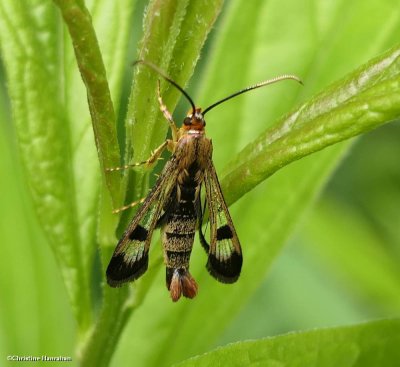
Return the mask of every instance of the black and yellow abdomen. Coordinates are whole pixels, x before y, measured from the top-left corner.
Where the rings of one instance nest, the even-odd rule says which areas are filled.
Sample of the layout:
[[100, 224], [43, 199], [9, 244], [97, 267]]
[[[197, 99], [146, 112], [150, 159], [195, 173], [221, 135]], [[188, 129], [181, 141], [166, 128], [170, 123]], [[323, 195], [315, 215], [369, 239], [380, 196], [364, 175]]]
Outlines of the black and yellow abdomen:
[[[199, 183], [196, 179], [198, 176], [198, 165], [195, 163], [190, 166], [172, 192], [169, 206], [166, 210], [162, 232], [162, 239], [164, 255], [164, 260], [166, 267], [166, 278], [167, 286], [171, 291], [171, 284], [176, 277], [175, 283], [179, 283], [179, 287], [184, 296], [191, 298], [195, 296], [197, 292], [197, 285], [189, 272], [189, 262], [194, 240], [198, 218], [196, 208], [198, 204]], [[174, 288], [177, 284], [172, 284]]]

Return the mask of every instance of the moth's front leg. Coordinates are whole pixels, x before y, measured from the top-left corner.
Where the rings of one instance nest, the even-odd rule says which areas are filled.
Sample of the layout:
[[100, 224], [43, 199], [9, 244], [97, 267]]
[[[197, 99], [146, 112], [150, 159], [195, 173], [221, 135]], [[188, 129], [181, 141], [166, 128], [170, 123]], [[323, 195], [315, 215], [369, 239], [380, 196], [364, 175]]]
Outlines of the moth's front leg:
[[164, 116], [167, 120], [171, 129], [172, 134], [173, 142], [177, 142], [178, 138], [178, 129], [173, 119], [172, 115], [168, 110], [167, 106], [164, 103], [161, 96], [160, 86], [160, 82], [158, 79], [158, 84], [157, 93], [160, 109]]
[[111, 212], [114, 214], [117, 214], [123, 211], [133, 207], [144, 202], [145, 198], [142, 198], [142, 199], [132, 202], [124, 206], [117, 209], [115, 209]]
[[[152, 168], [157, 161], [161, 159], [161, 155], [166, 148], [171, 151], [173, 151], [175, 143], [172, 140], [168, 139], [150, 154], [152, 155], [145, 161], [137, 163], [125, 165], [120, 167], [106, 168], [106, 172], [112, 172], [140, 166], [146, 166], [146, 168]], [[133, 202], [119, 208], [113, 210], [112, 213], [116, 214], [133, 207], [144, 202], [145, 198], [141, 199]]]
[[125, 169], [132, 168], [140, 166], [144, 166], [147, 168], [152, 168], [157, 161], [162, 159], [161, 155], [166, 147], [168, 150], [172, 151], [174, 146], [174, 142], [172, 140], [168, 139], [166, 141], [153, 151], [151, 152], [151, 156], [145, 161], [140, 162], [126, 165], [118, 167], [106, 168], [106, 172], [110, 172], [123, 170]]

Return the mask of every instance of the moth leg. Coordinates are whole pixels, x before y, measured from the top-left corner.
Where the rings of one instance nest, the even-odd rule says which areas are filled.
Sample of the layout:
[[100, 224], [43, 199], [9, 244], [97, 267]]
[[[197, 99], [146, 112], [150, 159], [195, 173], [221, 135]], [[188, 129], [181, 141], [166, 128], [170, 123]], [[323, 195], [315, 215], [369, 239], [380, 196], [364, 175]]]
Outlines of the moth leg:
[[138, 200], [124, 206], [117, 209], [115, 209], [111, 212], [114, 214], [116, 214], [133, 207], [144, 202], [145, 198], [141, 198], [143, 199]]
[[160, 86], [160, 82], [158, 79], [158, 85], [157, 92], [160, 109], [164, 116], [167, 120], [171, 129], [172, 133], [172, 137], [174, 142], [178, 140], [177, 136], [178, 132], [178, 129], [173, 119], [172, 115], [168, 110], [162, 99], [161, 95]]
[[170, 148], [173, 144], [171, 140], [167, 139], [167, 140], [152, 152], [151, 151], [151, 156], [145, 161], [144, 161], [137, 163], [125, 165], [120, 167], [106, 168], [105, 170], [108, 172], [118, 171], [126, 169], [140, 166], [144, 165], [147, 168], [151, 168], [158, 160], [162, 160], [162, 158], [160, 157], [162, 153], [167, 146], [169, 150]]

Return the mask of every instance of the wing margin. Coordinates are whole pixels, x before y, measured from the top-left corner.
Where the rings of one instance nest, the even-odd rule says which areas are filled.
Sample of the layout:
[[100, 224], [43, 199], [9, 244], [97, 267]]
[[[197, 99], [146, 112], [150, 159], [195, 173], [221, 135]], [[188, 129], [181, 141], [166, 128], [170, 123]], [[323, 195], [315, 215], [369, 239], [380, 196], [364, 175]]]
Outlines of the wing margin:
[[[223, 283], [235, 283], [239, 278], [243, 261], [241, 248], [239, 240], [221, 189], [215, 168], [211, 160], [205, 174], [204, 184], [206, 191], [206, 198], [204, 208], [199, 207], [199, 231], [200, 241], [202, 245], [208, 253], [207, 269], [214, 278]], [[202, 231], [202, 226], [204, 211], [207, 204], [209, 213], [210, 231], [210, 243], [208, 244]]]

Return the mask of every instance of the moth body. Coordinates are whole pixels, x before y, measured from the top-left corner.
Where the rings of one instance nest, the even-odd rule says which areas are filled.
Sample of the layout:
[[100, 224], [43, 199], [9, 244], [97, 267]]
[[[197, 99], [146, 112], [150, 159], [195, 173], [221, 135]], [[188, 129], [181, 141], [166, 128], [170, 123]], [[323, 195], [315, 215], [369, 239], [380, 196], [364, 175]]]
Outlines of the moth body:
[[197, 293], [197, 284], [189, 271], [189, 261], [194, 241], [195, 233], [198, 223], [198, 217], [200, 202], [200, 192], [205, 172], [212, 157], [212, 149], [211, 140], [205, 137], [204, 130], [187, 130], [181, 129], [179, 138], [172, 158], [178, 162], [179, 172], [175, 185], [164, 209], [164, 217], [161, 224], [162, 240], [166, 270], [166, 283], [173, 300], [177, 301], [181, 295], [192, 299]]

